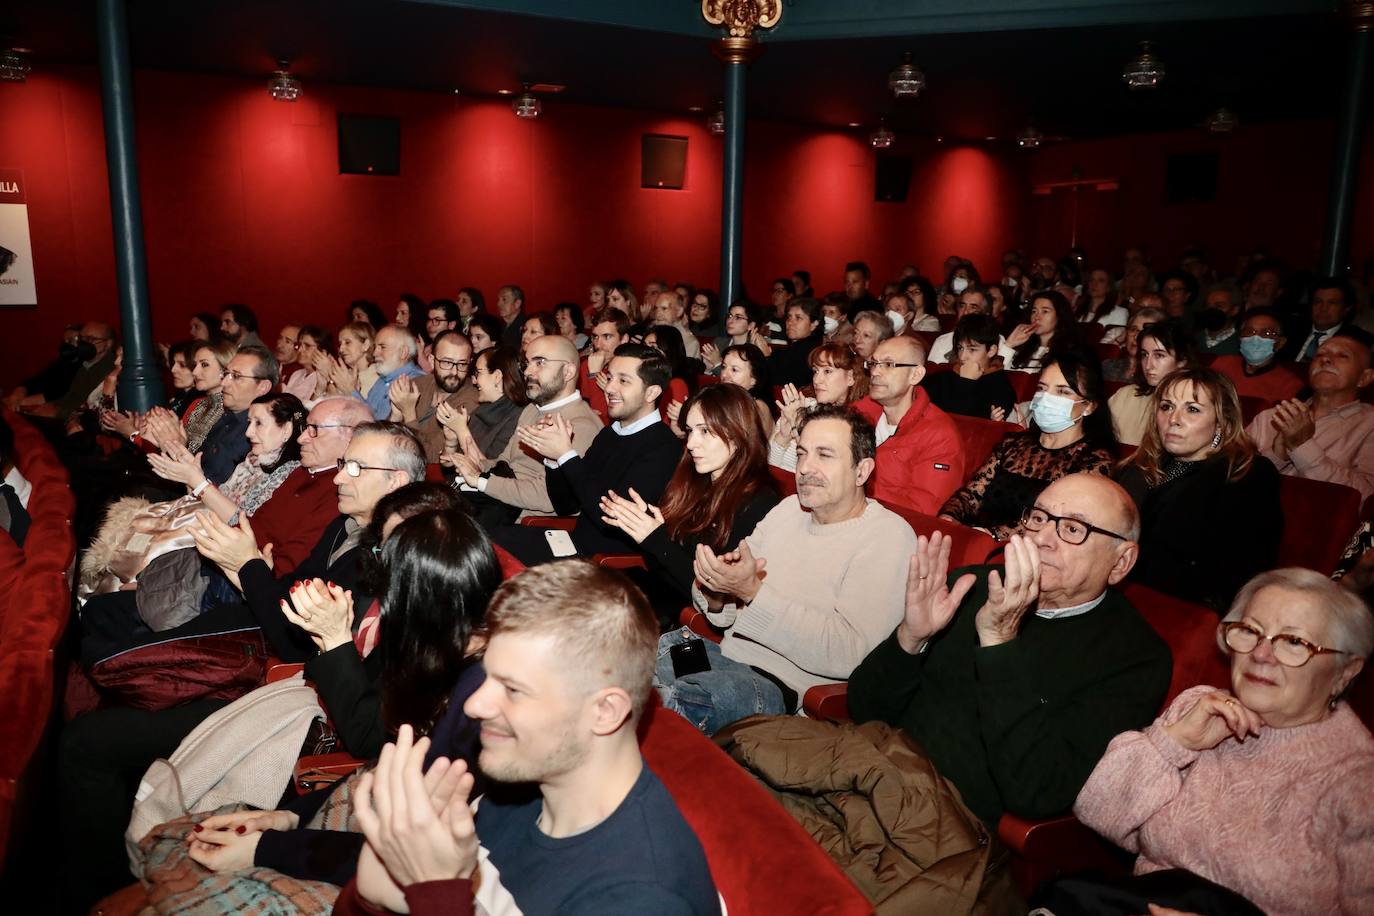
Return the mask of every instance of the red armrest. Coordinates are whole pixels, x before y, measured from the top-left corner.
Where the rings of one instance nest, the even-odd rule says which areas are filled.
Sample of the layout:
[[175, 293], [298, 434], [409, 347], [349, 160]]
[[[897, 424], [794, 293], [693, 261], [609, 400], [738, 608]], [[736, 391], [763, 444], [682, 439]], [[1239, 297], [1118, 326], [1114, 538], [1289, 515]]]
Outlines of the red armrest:
[[304, 665], [300, 663], [286, 663], [274, 658], [268, 658], [266, 665], [265, 683], [269, 684], [278, 682], [289, 678], [303, 671]]
[[685, 607], [680, 614], [680, 624], [703, 638], [719, 643], [723, 636], [709, 621], [705, 614], [692, 607]]
[[847, 682], [815, 686], [807, 690], [803, 698], [803, 709], [810, 718], [833, 722], [845, 722], [851, 720], [847, 703]]
[[603, 568], [620, 570], [633, 569], [647, 569], [643, 557], [639, 554], [626, 554], [597, 554], [593, 557], [593, 561]]
[[366, 763], [345, 752], [337, 752], [328, 754], [304, 756], [297, 761], [294, 772], [294, 783], [299, 794], [303, 794], [336, 782], [344, 778]]
[[573, 517], [555, 516], [530, 516], [522, 519], [520, 523], [525, 526], [531, 527], [562, 530], [571, 532], [575, 527], [577, 519]]
[[1043, 882], [1060, 875], [1093, 869], [1111, 873], [1129, 872], [1130, 858], [1105, 841], [1071, 815], [1035, 820], [1026, 819], [1010, 814], [1004, 814], [998, 823], [998, 836], [1011, 850], [1013, 876], [1023, 896], [1028, 896]]

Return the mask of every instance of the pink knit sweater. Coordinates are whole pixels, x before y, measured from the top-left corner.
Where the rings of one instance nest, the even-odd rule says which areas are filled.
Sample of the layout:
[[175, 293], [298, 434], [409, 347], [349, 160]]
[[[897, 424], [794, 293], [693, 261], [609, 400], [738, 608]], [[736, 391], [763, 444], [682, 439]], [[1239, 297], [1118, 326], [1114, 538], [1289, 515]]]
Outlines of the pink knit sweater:
[[1210, 751], [1194, 752], [1181, 747], [1162, 727], [1180, 718], [1196, 698], [1215, 689], [1205, 686], [1188, 689], [1144, 732], [1125, 732], [1114, 739], [1078, 797], [1074, 810], [1081, 821], [1129, 851], [1139, 853], [1135, 873], [1181, 867], [1236, 891], [1270, 914], [1374, 914], [1374, 738], [1344, 702], [1321, 722], [1287, 729], [1265, 729], [1241, 743], [1230, 737]]

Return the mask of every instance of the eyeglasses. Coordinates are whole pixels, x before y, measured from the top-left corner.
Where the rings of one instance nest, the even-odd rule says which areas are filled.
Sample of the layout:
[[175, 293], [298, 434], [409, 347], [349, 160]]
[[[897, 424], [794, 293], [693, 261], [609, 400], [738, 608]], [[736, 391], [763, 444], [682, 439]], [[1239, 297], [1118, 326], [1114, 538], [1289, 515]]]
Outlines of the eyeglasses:
[[239, 381], [244, 380], [269, 380], [267, 378], [242, 373], [236, 370], [228, 370], [222, 375], [225, 380]]
[[1075, 546], [1083, 544], [1093, 532], [1121, 540], [1129, 540], [1125, 536], [1072, 517], [1055, 516], [1038, 507], [1033, 507], [1024, 511], [1021, 521], [1022, 528], [1029, 531], [1039, 531], [1052, 521], [1055, 525], [1057, 536], [1066, 543]]
[[1220, 623], [1223, 640], [1230, 649], [1243, 654], [1248, 654], [1255, 650], [1261, 640], [1268, 640], [1276, 661], [1287, 667], [1302, 667], [1316, 654], [1341, 654], [1345, 651], [1318, 646], [1299, 636], [1283, 633], [1267, 636], [1258, 628], [1251, 624], [1240, 621]]
[[890, 360], [864, 360], [863, 368], [870, 373], [876, 369], [880, 369], [885, 372], [891, 371], [895, 368], [918, 368], [922, 365], [914, 363], [897, 362]]
[[320, 424], [306, 423], [303, 428], [309, 433], [311, 438], [317, 438], [320, 434], [320, 430], [331, 429], [351, 429], [356, 428], [352, 425], [344, 424]]
[[362, 471], [367, 470], [392, 471], [398, 471], [399, 469], [389, 467], [371, 466], [364, 465], [356, 460], [340, 458], [337, 462], [337, 468], [345, 472], [351, 477], [355, 478], [360, 477]]
[[520, 361], [520, 368], [522, 372], [526, 371], [532, 364], [537, 371], [541, 371], [550, 363], [567, 364], [571, 362], [571, 360], [551, 358], [540, 356], [529, 358], [522, 358]]
[[1269, 339], [1276, 339], [1281, 336], [1281, 331], [1274, 329], [1268, 329], [1262, 330], [1252, 328], [1242, 330], [1240, 337], [1261, 337]]
[[113, 339], [112, 337], [104, 337], [88, 335], [80, 335], [79, 340], [83, 342], [94, 344]]
[[443, 358], [437, 358], [433, 361], [437, 367], [446, 371], [451, 371], [455, 369], [465, 370], [471, 365], [470, 360], [455, 360]]
[[279, 343], [284, 342], [292, 347], [293, 349], [299, 346], [298, 340], [282, 335], [279, 339]]

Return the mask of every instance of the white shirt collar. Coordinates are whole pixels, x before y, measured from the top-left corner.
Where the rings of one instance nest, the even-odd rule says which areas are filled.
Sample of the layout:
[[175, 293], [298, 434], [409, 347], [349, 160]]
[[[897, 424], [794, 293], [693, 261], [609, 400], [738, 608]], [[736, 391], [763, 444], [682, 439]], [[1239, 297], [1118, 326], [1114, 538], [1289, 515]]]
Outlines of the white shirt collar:
[[622, 424], [619, 420], [613, 422], [610, 427], [618, 436], [630, 436], [640, 432], [662, 419], [656, 408], [643, 417], [627, 426]]
[[14, 467], [5, 476], [3, 482], [11, 486], [14, 491], [21, 505], [27, 510], [32, 490], [32, 484]]
[[568, 406], [581, 399], [581, 393], [575, 390], [573, 393], [563, 398], [545, 405], [536, 405], [539, 413], [548, 413], [562, 408]]
[[1096, 607], [1105, 599], [1106, 591], [1088, 602], [1075, 606], [1066, 608], [1044, 609], [1037, 608], [1035, 612], [1037, 617], [1050, 620], [1072, 617], [1088, 613]]

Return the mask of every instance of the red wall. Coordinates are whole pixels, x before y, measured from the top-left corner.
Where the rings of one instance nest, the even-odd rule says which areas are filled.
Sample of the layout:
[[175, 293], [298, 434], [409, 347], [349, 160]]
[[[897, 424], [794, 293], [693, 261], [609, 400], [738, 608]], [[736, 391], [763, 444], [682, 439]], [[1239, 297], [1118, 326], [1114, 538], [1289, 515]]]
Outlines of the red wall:
[[[1075, 179], [1117, 179], [1121, 187], [1114, 191], [1081, 190], [1078, 239], [1091, 259], [1116, 268], [1126, 246], [1147, 244], [1157, 265], [1172, 266], [1183, 247], [1200, 243], [1207, 251], [1215, 268], [1232, 273], [1237, 257], [1260, 246], [1297, 267], [1310, 267], [1318, 261], [1326, 217], [1334, 135], [1332, 122], [1290, 122], [1240, 127], [1233, 135], [1213, 135], [1200, 129], [1050, 145], [1032, 154], [1030, 173], [1034, 186]], [[1210, 203], [1171, 204], [1166, 203], [1166, 161], [1171, 154], [1215, 151], [1219, 156], [1217, 199]], [[1062, 190], [1051, 196], [1032, 196], [1028, 214], [1029, 242], [1035, 253], [1062, 254], [1070, 244], [1070, 203]], [[1356, 214], [1374, 211], [1374, 135], [1373, 131], [1364, 141]], [[1374, 252], [1374, 223], [1356, 218], [1351, 256], [1355, 264]]]
[[[497, 285], [518, 281], [538, 309], [565, 298], [583, 302], [589, 282], [623, 275], [639, 287], [653, 275], [715, 287], [718, 279], [721, 150], [700, 119], [550, 103], [533, 124], [515, 118], [504, 102], [312, 84], [297, 104], [274, 103], [259, 81], [143, 70], [136, 74], [136, 121], [154, 334], [163, 341], [180, 337], [189, 313], [233, 300], [257, 308], [269, 336], [286, 317], [338, 324], [349, 299], [366, 296], [389, 308], [399, 292], [453, 296], [460, 285], [477, 285], [493, 300]], [[840, 287], [843, 262], [865, 257], [881, 279], [912, 259], [932, 272], [951, 246], [985, 263], [1019, 237], [1024, 165], [1017, 156], [941, 148], [920, 152], [908, 204], [873, 203], [873, 157], [862, 136], [763, 123], [749, 125], [744, 274], [749, 289], [762, 296], [773, 276], [810, 268], [821, 291]], [[33, 74], [26, 84], [0, 84], [6, 129], [0, 136], [0, 166], [26, 170], [40, 307], [0, 313], [6, 326], [25, 333], [0, 335], [1, 384], [49, 359], [60, 325], [84, 317], [114, 319], [117, 312], [99, 94], [93, 71], [77, 69]], [[396, 178], [337, 175], [335, 112], [396, 115], [402, 119], [402, 175]], [[684, 191], [639, 189], [639, 137], [644, 132], [674, 133], [690, 139]]]

